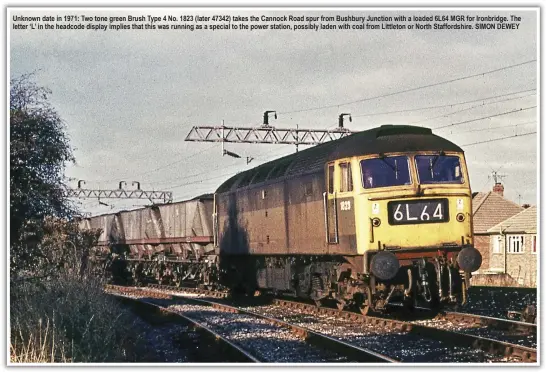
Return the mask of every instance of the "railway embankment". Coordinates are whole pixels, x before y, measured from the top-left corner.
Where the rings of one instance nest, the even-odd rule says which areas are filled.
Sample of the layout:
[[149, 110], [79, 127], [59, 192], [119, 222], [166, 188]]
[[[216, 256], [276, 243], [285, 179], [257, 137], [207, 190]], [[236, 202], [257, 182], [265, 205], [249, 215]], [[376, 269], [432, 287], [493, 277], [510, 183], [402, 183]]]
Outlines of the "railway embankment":
[[151, 355], [149, 346], [151, 341], [144, 336], [148, 334], [145, 324], [128, 310], [103, 292], [103, 283], [93, 278], [67, 274], [52, 278], [45, 278], [11, 281], [10, 286], [10, 359], [11, 363], [67, 363], [136, 362], [148, 360], [165, 360]]

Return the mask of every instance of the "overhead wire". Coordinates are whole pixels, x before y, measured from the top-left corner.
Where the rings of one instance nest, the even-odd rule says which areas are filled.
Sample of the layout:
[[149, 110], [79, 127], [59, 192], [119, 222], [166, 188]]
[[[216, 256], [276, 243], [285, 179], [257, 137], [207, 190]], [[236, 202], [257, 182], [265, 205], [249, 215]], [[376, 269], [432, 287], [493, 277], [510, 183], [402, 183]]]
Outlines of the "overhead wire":
[[518, 112], [520, 112], [534, 108], [538, 107], [536, 106], [529, 106], [531, 107], [522, 108], [497, 114], [487, 116], [470, 120], [459, 122], [449, 124], [432, 128], [433, 129], [437, 130], [438, 129], [442, 129], [468, 123], [486, 119], [501, 116], [510, 114]]
[[[214, 148], [217, 144], [218, 143], [214, 143], [214, 144], [191, 155], [180, 158], [172, 162], [154, 169], [141, 173], [134, 175], [130, 176], [133, 177], [140, 177], [144, 175], [150, 174], [155, 172], [169, 167], [177, 163], [181, 163], [184, 160], [186, 160], [194, 157]], [[106, 180], [102, 180], [99, 182], [104, 182], [113, 181], [120, 180], [118, 179], [129, 177], [129, 175], [124, 175], [126, 176], [121, 176], [117, 178]], [[205, 173], [209, 171], [205, 171], [204, 173]], [[187, 177], [191, 177], [191, 174], [190, 176]]]
[[[234, 167], [241, 166], [241, 164], [240, 163], [236, 163], [228, 166], [224, 166], [220, 164], [213, 168], [210, 168], [204, 171], [194, 174], [187, 175], [183, 177], [178, 177], [174, 179], [163, 181], [158, 185], [162, 185], [179, 180], [182, 178], [186, 179], [195, 177], [203, 174], [210, 173], [210, 172], [220, 168], [227, 169], [233, 168]], [[255, 157], [254, 160], [260, 159], [275, 151], [280, 150], [278, 149], [273, 149], [261, 155]], [[281, 146], [284, 148], [288, 146], [294, 146], [290, 144], [286, 145]], [[173, 188], [168, 186], [164, 186], [164, 188], [168, 189]]]
[[169, 167], [177, 163], [181, 163], [183, 161], [190, 159], [207, 151], [212, 149], [212, 148], [216, 146], [216, 144], [214, 144], [197, 152], [189, 156], [185, 156], [180, 158], [168, 164], [159, 167], [152, 170], [135, 175], [134, 177], [140, 177], [144, 175], [150, 174], [155, 172]]
[[404, 93], [406, 93], [423, 89], [441, 85], [485, 75], [520, 66], [538, 61], [534, 59], [523, 62], [483, 72], [443, 81], [407, 89], [375, 96], [370, 97], [347, 102], [314, 107], [310, 108], [287, 111], [281, 111], [277, 114], [284, 114], [304, 112], [313, 111], [322, 109], [331, 108], [349, 105], [351, 104], [364, 102], [381, 98], [384, 98]]
[[432, 106], [428, 106], [409, 109], [400, 110], [384, 112], [368, 113], [353, 115], [351, 117], [358, 117], [375, 116], [391, 114], [407, 112], [413, 112], [427, 110], [442, 108], [457, 106], [472, 103], [483, 101], [491, 99], [499, 98], [512, 95], [529, 92], [533, 91], [536, 92], [536, 88], [532, 88], [534, 89], [529, 89], [505, 94], [487, 97], [461, 102]]
[[130, 175], [132, 174], [128, 174], [120, 176], [119, 177], [110, 179], [102, 180], [96, 182], [103, 183], [111, 181], [118, 181], [124, 178], [131, 177], [140, 177], [143, 175], [150, 174], [159, 170], [164, 169], [170, 166], [183, 161], [184, 160], [192, 158], [195, 156], [199, 155], [211, 149], [216, 145], [214, 143], [212, 146], [208, 147], [190, 155], [177, 158], [178, 159], [170, 163], [159, 167], [152, 170], [141, 173]]
[[208, 181], [216, 179], [223, 177], [227, 177], [228, 175], [232, 175], [232, 172], [228, 172], [228, 173], [221, 174], [214, 177], [210, 177], [205, 179], [202, 179], [197, 181], [186, 183], [188, 182], [174, 186], [169, 187], [169, 189], [175, 189], [179, 187], [191, 185], [204, 182], [204, 181]]
[[[185, 183], [177, 185], [170, 187], [170, 189], [174, 189], [180, 187], [195, 184], [228, 176], [228, 175], [232, 174], [232, 172], [228, 172], [228, 173], [223, 174], [192, 182], [188, 183]], [[532, 132], [528, 133], [499, 138], [483, 141], [466, 144], [462, 145], [463, 146], [471, 146], [483, 143], [498, 141], [512, 138], [525, 136], [534, 134], [537, 132]]]
[[[534, 62], [537, 59], [528, 61], [480, 73], [436, 83], [408, 89], [374, 97], [367, 98], [346, 103], [331, 105], [327, 107], [343, 106], [343, 105], [375, 99], [382, 98], [394, 95], [435, 86], [448, 83], [488, 74], [515, 67]], [[209, 150], [214, 147], [214, 145], [191, 155], [154, 169], [135, 175], [131, 177], [141, 177], [169, 167], [183, 160], [191, 158]], [[523, 91], [510, 93], [476, 100], [468, 101], [466, 103], [474, 102], [489, 99], [526, 92], [532, 90], [525, 90]], [[292, 111], [279, 112], [279, 114], [284, 114], [297, 112], [301, 112], [302, 110], [296, 110]], [[106, 180], [100, 181], [103, 182], [112, 181], [121, 178], [128, 177], [129, 175], [121, 176], [115, 179]], [[355, 117], [362, 116], [369, 116], [369, 114], [363, 114], [359, 115], [355, 115]], [[455, 103], [450, 106], [464, 104], [465, 102], [461, 103]], [[450, 105], [437, 106], [440, 107], [446, 107]], [[399, 110], [399, 112], [404, 112], [408, 110]], [[305, 109], [304, 111], [311, 111], [311, 109]], [[420, 108], [423, 109], [428, 109], [433, 107], [429, 107], [427, 108]], [[435, 129], [440, 129], [443, 127], [439, 127]], [[475, 120], [481, 120], [480, 118]], [[458, 125], [457, 123], [452, 125]]]
[[[221, 164], [217, 164], [215, 167], [196, 173], [179, 177], [173, 178], [175, 179], [166, 180], [158, 184], [159, 185], [167, 185], [173, 182], [176, 182], [182, 179], [188, 180], [204, 174], [210, 173], [220, 168], [227, 169], [228, 169], [232, 168], [236, 166], [240, 166], [242, 164], [233, 164], [226, 166], [225, 166]], [[171, 186], [161, 186], [161, 188], [167, 189], [171, 189], [173, 187]]]
[[[175, 189], [180, 187], [192, 185], [202, 183], [231, 175], [233, 175], [233, 171], [228, 171], [230, 172], [220, 174], [213, 177], [210, 177], [191, 182], [185, 182], [181, 184], [172, 186], [167, 188], [171, 189]], [[517, 137], [522, 137], [538, 133], [536, 131], [527, 133], [510, 136], [481, 141], [471, 143], [462, 145], [460, 146], [471, 146], [479, 144], [509, 139]], [[239, 164], [235, 164], [231, 166], [231, 167], [240, 165]], [[206, 171], [201, 173], [206, 173], [210, 172], [210, 170]], [[199, 175], [198, 173], [193, 176]], [[284, 145], [287, 146], [292, 146], [290, 145]], [[266, 155], [265, 153], [262, 157]]]
[[458, 110], [445, 114], [440, 115], [433, 117], [427, 118], [420, 120], [411, 122], [408, 124], [414, 124], [421, 123], [435, 119], [440, 118], [447, 117], [461, 112], [468, 111], [473, 109], [495, 104], [503, 102], [511, 101], [520, 99], [535, 95], [536, 94], [534, 91], [533, 93], [518, 97], [510, 98], [502, 100], [491, 102], [483, 103], [479, 105], [476, 105], [462, 109]]
[[[163, 188], [172, 190], [181, 187], [188, 185], [191, 185], [204, 182], [211, 180], [229, 176], [234, 174], [231, 170], [230, 172], [217, 176], [208, 178], [201, 180], [190, 182], [191, 183], [185, 182], [185, 183], [172, 186], [166, 186]], [[190, 178], [207, 173], [211, 173], [211, 169], [202, 172], [184, 177], [185, 179]], [[273, 149], [273, 150], [259, 156], [254, 159], [262, 158], [274, 151], [277, 151], [277, 149]], [[227, 167], [222, 168], [226, 169], [232, 168], [236, 166], [240, 166], [240, 164], [234, 164]], [[288, 144], [281, 147], [293, 146], [294, 145]], [[220, 165], [216, 168], [221, 167]], [[281, 155], [284, 156], [286, 155]]]
[[[139, 157], [146, 159], [146, 157], [148, 154], [158, 151], [154, 148], [150, 150], [145, 152], [139, 152]], [[188, 116], [187, 116], [185, 121], [181, 124], [179, 128], [182, 127], [186, 126], [190, 122], [186, 120], [194, 115], [192, 114]], [[118, 180], [120, 178], [118, 178], [113, 179], [100, 180], [97, 182], [106, 182]], [[127, 176], [122, 176], [121, 178], [128, 177], [131, 175], [125, 175]], [[134, 161], [134, 157], [130, 160]]]
[[[531, 63], [536, 62], [536, 58], [528, 61], [491, 70], [479, 73], [425, 85], [385, 94], [342, 103], [291, 111], [280, 111], [279, 114], [284, 114], [301, 112], [342, 106], [396, 95], [449, 83], [481, 76], [516, 67]], [[451, 104], [425, 107], [414, 109], [401, 110], [383, 113], [362, 114], [354, 115], [355, 117], [376, 115], [401, 112], [414, 111], [453, 106], [497, 98], [510, 95], [532, 91], [535, 89], [529, 89], [511, 93], [473, 100]], [[138, 177], [156, 172], [156, 171], [167, 168], [172, 165], [201, 154], [213, 148], [215, 144], [209, 147], [191, 155], [146, 172], [135, 175], [132, 177]], [[451, 124], [432, 129], [441, 129], [453, 126], [494, 117], [513, 113], [537, 107], [536, 106], [526, 108], [475, 119]], [[207, 181], [226, 176], [223, 175], [169, 187], [170, 188], [175, 188]], [[469, 144], [467, 146], [510, 138], [513, 137], [505, 137], [503, 138]], [[210, 168], [209, 170], [185, 177], [186, 179], [210, 172]], [[517, 135], [519, 136], [529, 135], [536, 132]], [[254, 158], [257, 159], [265, 156], [266, 154]], [[237, 166], [240, 164], [235, 164], [229, 167]], [[468, 108], [460, 111], [468, 110], [472, 108]], [[123, 176], [116, 179], [122, 178], [128, 176]], [[484, 106], [479, 104], [477, 107]], [[288, 147], [293, 145], [284, 145]], [[512, 98], [517, 99], [522, 97]], [[502, 101], [487, 104], [497, 103]], [[104, 180], [103, 183], [109, 180]]]
[[[441, 129], [475, 121], [482, 120], [487, 118], [499, 116], [526, 110], [536, 107], [537, 106], [532, 106], [534, 107], [529, 107], [520, 109], [498, 114], [496, 114], [485, 117], [469, 120], [462, 122], [454, 123], [444, 126], [438, 127], [432, 129]], [[229, 173], [207, 179], [195, 181], [189, 183], [179, 184], [172, 186], [165, 186], [166, 189], [173, 189], [185, 186], [186, 185], [190, 185], [204, 182], [210, 180], [216, 179], [231, 174], [231, 171]], [[196, 174], [185, 176], [184, 178], [186, 179], [195, 177], [210, 172], [210, 169]], [[226, 169], [232, 168], [240, 164], [234, 164], [228, 167], [223, 167]], [[255, 158], [256, 159], [261, 158], [267, 155], [267, 153]], [[522, 125], [525, 123], [521, 123], [518, 125]], [[293, 146], [291, 145], [284, 145], [287, 146]], [[470, 146], [475, 144], [469, 144]], [[508, 138], [513, 138], [511, 137], [505, 137]], [[267, 152], [270, 153], [271, 151]]]
[[482, 141], [466, 144], [461, 145], [461, 147], [464, 146], [469, 146], [486, 143], [498, 141], [513, 138], [526, 136], [538, 133], [536, 131], [534, 132], [530, 132], [522, 134], [519, 134], [511, 136], [498, 138]]
[[501, 129], [505, 128], [516, 127], [522, 125], [536, 124], [537, 122], [534, 120], [532, 121], [522, 123], [514, 124], [503, 126], [499, 126], [492, 128], [485, 128], [475, 129], [464, 131], [459, 131], [453, 134], [469, 133], [472, 132], [484, 131]]

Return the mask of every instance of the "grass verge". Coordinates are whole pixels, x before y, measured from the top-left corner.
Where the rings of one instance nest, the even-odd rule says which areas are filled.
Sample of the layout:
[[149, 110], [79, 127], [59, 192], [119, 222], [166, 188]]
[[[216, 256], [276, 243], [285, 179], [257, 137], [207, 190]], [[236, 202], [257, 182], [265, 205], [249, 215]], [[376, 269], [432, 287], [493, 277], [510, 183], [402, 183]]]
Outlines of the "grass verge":
[[15, 363], [36, 363], [67, 362], [77, 363], [124, 362], [139, 362], [145, 353], [145, 342], [141, 331], [135, 325], [135, 316], [116, 301], [103, 292], [103, 282], [91, 277], [82, 278], [75, 275], [65, 275], [60, 277], [43, 281], [30, 281], [10, 284], [10, 362]]

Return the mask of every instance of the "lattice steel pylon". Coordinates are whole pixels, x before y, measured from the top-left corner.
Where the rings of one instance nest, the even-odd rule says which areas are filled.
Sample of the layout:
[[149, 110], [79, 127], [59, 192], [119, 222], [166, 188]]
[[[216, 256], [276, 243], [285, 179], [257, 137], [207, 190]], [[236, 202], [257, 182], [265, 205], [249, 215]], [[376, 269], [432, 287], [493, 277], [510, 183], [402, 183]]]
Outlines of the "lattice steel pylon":
[[104, 198], [127, 199], [147, 199], [152, 202], [155, 200], [163, 201], [165, 203], [169, 203], [173, 201], [172, 191], [148, 191], [140, 189], [140, 183], [135, 181], [133, 184], [137, 183], [138, 187], [136, 190], [126, 190], [121, 187], [126, 181], [120, 181], [118, 189], [107, 190], [95, 189], [85, 189], [81, 188], [81, 184], [86, 182], [82, 180], [78, 180], [78, 188], [74, 189], [66, 189], [67, 197], [90, 198], [95, 198], [99, 199]]

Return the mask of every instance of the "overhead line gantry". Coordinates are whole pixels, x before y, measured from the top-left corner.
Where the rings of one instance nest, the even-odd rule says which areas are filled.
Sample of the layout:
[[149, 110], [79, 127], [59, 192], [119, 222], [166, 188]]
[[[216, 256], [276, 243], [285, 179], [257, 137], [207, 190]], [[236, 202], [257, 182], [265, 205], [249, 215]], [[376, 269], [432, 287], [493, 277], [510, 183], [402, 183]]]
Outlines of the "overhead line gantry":
[[264, 122], [261, 126], [255, 127], [237, 127], [221, 125], [222, 126], [193, 126], [184, 141], [204, 142], [237, 143], [272, 144], [316, 145], [341, 138], [357, 132], [343, 127], [343, 120], [347, 115], [352, 120], [349, 113], [340, 114], [338, 127], [334, 129], [319, 129], [291, 128], [277, 128], [270, 125], [268, 121], [269, 114], [274, 113], [276, 118], [276, 111], [266, 111], [264, 114]]
[[170, 203], [173, 199], [172, 191], [148, 191], [140, 189], [140, 182], [134, 181], [132, 185], [137, 184], [137, 190], [125, 190], [122, 185], [127, 183], [124, 181], [120, 181], [118, 189], [112, 189], [108, 190], [100, 189], [87, 189], [81, 188], [81, 184], [86, 182], [83, 180], [78, 180], [78, 188], [74, 189], [68, 188], [66, 191], [66, 197], [89, 198], [97, 198], [101, 204], [100, 199], [112, 198], [117, 199], [145, 199], [149, 200], [153, 203], [155, 199], [164, 203]]

